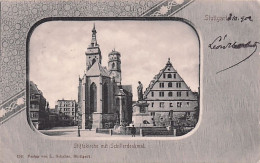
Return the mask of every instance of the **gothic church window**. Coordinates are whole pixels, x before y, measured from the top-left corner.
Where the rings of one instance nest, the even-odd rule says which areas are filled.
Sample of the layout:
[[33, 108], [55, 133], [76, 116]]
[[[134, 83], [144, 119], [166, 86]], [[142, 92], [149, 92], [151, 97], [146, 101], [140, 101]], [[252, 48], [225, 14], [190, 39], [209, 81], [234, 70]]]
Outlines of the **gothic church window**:
[[109, 99], [107, 98], [109, 98], [108, 91], [108, 86], [106, 82], [103, 86], [103, 113], [106, 113], [104, 114], [108, 113], [108, 103]]
[[95, 83], [92, 83], [90, 87], [90, 113], [96, 112], [97, 110], [97, 88]]

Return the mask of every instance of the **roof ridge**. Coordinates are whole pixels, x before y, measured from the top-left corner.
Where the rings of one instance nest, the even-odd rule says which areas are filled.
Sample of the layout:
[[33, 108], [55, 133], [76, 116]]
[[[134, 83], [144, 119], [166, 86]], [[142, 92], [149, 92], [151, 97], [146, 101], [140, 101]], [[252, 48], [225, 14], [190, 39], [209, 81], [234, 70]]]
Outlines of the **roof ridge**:
[[153, 79], [150, 83], [149, 85], [144, 92], [144, 98], [146, 98], [146, 97], [155, 84], [159, 79], [165, 70], [168, 66], [167, 63], [164, 68], [160, 70], [160, 72], [156, 75], [155, 75]]

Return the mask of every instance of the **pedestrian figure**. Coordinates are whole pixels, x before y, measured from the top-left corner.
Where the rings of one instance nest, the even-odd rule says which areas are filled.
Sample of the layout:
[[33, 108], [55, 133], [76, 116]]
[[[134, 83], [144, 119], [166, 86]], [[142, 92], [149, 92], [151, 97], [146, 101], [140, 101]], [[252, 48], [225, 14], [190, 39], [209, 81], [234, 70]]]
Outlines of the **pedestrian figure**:
[[133, 124], [131, 131], [132, 137], [135, 137], [136, 131], [136, 129]]

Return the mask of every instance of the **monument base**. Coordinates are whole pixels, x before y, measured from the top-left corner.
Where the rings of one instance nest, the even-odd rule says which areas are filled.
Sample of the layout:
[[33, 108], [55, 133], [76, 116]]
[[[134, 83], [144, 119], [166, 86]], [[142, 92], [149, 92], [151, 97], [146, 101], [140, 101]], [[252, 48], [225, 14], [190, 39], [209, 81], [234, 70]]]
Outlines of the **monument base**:
[[148, 110], [148, 106], [149, 104], [145, 101], [140, 101], [136, 102], [133, 106], [133, 114], [132, 118], [133, 124], [134, 125], [137, 127], [141, 127], [145, 126], [148, 127], [153, 126], [153, 117], [149, 114]]

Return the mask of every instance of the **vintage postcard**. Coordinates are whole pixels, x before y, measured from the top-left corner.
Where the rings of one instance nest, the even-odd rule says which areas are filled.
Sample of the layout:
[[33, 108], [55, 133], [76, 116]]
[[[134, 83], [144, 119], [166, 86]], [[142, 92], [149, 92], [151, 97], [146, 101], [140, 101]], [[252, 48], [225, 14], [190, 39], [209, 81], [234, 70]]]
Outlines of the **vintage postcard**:
[[0, 1], [0, 55], [1, 59], [0, 74], [0, 162], [37, 162], [41, 163], [60, 162], [64, 163], [97, 162], [201, 162], [215, 163], [219, 162], [254, 163], [260, 162], [260, 81], [260, 49], [260, 1], [234, 0], [213, 1], [207, 0], [137, 0], [133, 1], [119, 0], [71, 0], [67, 1], [55, 0], [51, 1], [43, 0], [30, 1], [21, 0], [17, 1]]

